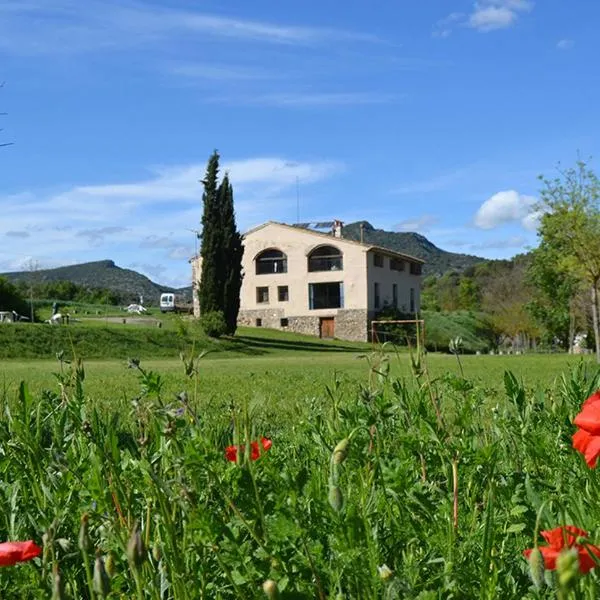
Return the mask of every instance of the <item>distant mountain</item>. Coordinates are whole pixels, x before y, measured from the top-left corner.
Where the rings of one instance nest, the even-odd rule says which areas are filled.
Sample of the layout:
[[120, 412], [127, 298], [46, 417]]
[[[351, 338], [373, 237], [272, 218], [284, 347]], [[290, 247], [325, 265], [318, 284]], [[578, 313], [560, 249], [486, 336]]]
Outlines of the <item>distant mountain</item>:
[[364, 242], [376, 245], [419, 258], [425, 261], [423, 271], [425, 275], [440, 275], [452, 270], [461, 272], [469, 267], [486, 261], [487, 259], [471, 255], [448, 252], [437, 247], [425, 237], [417, 233], [403, 232], [391, 232], [374, 228], [368, 221], [360, 221], [343, 226], [343, 236], [349, 239], [360, 241], [360, 227], [362, 222]]
[[144, 303], [148, 305], [157, 305], [161, 292], [176, 292], [186, 296], [189, 289], [191, 293], [191, 287], [180, 290], [158, 284], [136, 271], [119, 267], [111, 259], [102, 261], [90, 262], [50, 269], [45, 269], [34, 271], [11, 272], [0, 274], [11, 282], [26, 281], [32, 280], [39, 283], [50, 281], [70, 281], [84, 287], [109, 289], [120, 295], [123, 302], [138, 301], [140, 293], [143, 297]]

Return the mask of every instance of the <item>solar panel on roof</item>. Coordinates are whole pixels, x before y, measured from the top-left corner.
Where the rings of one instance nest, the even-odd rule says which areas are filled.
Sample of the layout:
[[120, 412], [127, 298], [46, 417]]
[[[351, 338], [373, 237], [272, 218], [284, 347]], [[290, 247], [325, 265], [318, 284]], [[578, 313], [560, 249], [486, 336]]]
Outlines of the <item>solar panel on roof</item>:
[[315, 224], [315, 228], [328, 228], [333, 227], [334, 223], [331, 221], [327, 222], [319, 222]]

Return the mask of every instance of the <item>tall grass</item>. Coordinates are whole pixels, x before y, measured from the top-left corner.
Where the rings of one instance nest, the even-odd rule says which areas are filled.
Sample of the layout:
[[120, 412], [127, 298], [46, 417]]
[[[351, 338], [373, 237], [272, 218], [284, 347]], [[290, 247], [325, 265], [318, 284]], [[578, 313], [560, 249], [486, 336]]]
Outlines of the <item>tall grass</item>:
[[[391, 353], [369, 355], [365, 381], [351, 393], [335, 379], [309, 401], [296, 401], [293, 420], [232, 397], [225, 389], [200, 401], [202, 359], [184, 358], [187, 386], [177, 395], [166, 395], [164, 378], [135, 359], [129, 362], [129, 376], [138, 380], [137, 393], [116, 407], [87, 400], [85, 366], [79, 361], [58, 363], [55, 389], [33, 397], [24, 382], [16, 394], [0, 393], [0, 537], [6, 540], [33, 539], [43, 546], [42, 558], [0, 572], [0, 596], [8, 598], [131, 598], [166, 599], [283, 597], [288, 598], [504, 598], [551, 598], [555, 593], [551, 587], [533, 588], [522, 552], [533, 545], [538, 515], [542, 529], [573, 523], [588, 530], [592, 541], [600, 540], [599, 480], [571, 448], [572, 417], [599, 382], [599, 371], [580, 365], [562, 377], [551, 390], [529, 392], [513, 374], [506, 372], [500, 394], [449, 372], [433, 378], [422, 357], [415, 357], [413, 376], [396, 378], [390, 375]], [[600, 582], [594, 572], [577, 581], [575, 592], [582, 598], [598, 598]], [[252, 460], [252, 442], [270, 439], [273, 445]], [[237, 463], [226, 459], [226, 447], [237, 446]]]

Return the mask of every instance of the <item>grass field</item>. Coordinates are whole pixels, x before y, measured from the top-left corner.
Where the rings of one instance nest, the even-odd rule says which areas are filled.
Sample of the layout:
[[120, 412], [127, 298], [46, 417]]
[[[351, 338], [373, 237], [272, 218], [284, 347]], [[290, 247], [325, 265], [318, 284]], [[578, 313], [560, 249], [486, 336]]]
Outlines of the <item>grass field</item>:
[[239, 339], [217, 342], [200, 360], [197, 340], [181, 338], [185, 360], [169, 357], [129, 362], [123, 358], [67, 363], [56, 360], [2, 360], [0, 369], [0, 540], [34, 540], [42, 549], [40, 556], [26, 564], [2, 570], [0, 597], [74, 599], [127, 598], [161, 600], [282, 598], [287, 599], [516, 599], [567, 598], [591, 600], [600, 597], [600, 579], [594, 572], [578, 577], [576, 557], [556, 578], [551, 570], [532, 580], [522, 551], [540, 543], [538, 531], [574, 524], [588, 531], [590, 543], [600, 543], [600, 479], [571, 446], [572, 422], [586, 397], [600, 385], [600, 372], [590, 360], [565, 355], [463, 356], [432, 354], [413, 358], [406, 352], [380, 351], [368, 345], [328, 342], [278, 332], [242, 330]]
[[[324, 343], [319, 350], [269, 348], [265, 354], [253, 357], [239, 354], [234, 350], [206, 354], [199, 362], [198, 397], [223, 392], [243, 398], [263, 398], [298, 399], [322, 394], [325, 386], [337, 379], [353, 387], [368, 380], [372, 362], [376, 366], [380, 359], [372, 346], [365, 345], [362, 350], [337, 351]], [[502, 388], [504, 371], [510, 370], [530, 388], [538, 387], [545, 388], [551, 387], [555, 379], [574, 365], [591, 363], [590, 359], [561, 354], [531, 355], [461, 356], [460, 361], [465, 377], [481, 386], [496, 389]], [[131, 392], [137, 386], [137, 379], [127, 367], [127, 360], [84, 360], [87, 376], [86, 393], [93, 397], [104, 396], [110, 391]], [[15, 392], [21, 380], [26, 380], [32, 391], [40, 391], [56, 384], [54, 374], [60, 367], [58, 360], [5, 360], [0, 363], [0, 381], [5, 388]], [[187, 384], [181, 359], [166, 358], [142, 360], [142, 367], [158, 372], [163, 376], [167, 393], [180, 392]], [[427, 354], [427, 367], [432, 378], [440, 377], [447, 373], [461, 374], [456, 356], [440, 354]], [[408, 377], [411, 373], [411, 359], [407, 352], [396, 354], [391, 351], [388, 355], [391, 377]], [[260, 337], [254, 343], [259, 347]]]

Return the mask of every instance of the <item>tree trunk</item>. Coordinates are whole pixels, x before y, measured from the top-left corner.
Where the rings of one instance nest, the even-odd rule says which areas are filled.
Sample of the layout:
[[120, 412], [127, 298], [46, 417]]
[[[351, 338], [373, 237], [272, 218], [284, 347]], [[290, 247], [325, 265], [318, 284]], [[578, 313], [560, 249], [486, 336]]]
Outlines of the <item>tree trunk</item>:
[[598, 306], [598, 299], [597, 286], [598, 282], [594, 281], [592, 285], [592, 291], [591, 289], [592, 299], [592, 309], [593, 325], [595, 341], [596, 354], [597, 362], [600, 363], [600, 334], [599, 329]]
[[573, 307], [570, 301], [569, 320], [568, 347], [569, 354], [573, 354], [574, 350], [574, 339], [576, 334], [575, 329], [575, 316]]

